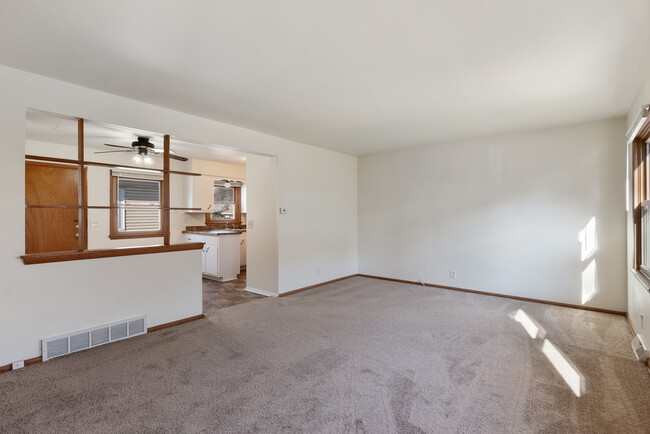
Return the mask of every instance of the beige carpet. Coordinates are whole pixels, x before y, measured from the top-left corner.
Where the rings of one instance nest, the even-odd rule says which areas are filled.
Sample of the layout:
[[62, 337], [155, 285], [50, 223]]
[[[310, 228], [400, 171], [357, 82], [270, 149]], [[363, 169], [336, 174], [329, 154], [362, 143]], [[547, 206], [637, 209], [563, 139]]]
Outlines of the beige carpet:
[[207, 319], [68, 356], [0, 376], [0, 432], [371, 432], [474, 432], [497, 433], [548, 432], [648, 432], [650, 425], [650, 376], [643, 365], [633, 359], [629, 344], [631, 338], [624, 317], [357, 277], [281, 299], [262, 299], [215, 311]]

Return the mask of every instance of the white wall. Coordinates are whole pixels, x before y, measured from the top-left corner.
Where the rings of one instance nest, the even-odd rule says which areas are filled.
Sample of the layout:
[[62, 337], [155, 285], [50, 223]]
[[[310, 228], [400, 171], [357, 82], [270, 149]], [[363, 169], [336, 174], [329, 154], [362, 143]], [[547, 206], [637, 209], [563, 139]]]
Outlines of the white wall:
[[247, 159], [248, 176], [247, 181], [248, 196], [247, 205], [248, 217], [246, 237], [246, 245], [247, 289], [256, 292], [268, 295], [278, 295], [278, 207], [277, 203], [278, 193], [278, 162], [276, 157], [249, 155]]
[[[632, 210], [630, 209], [627, 216], [627, 293], [628, 299], [627, 310], [630, 318], [634, 325], [636, 332], [642, 335], [646, 343], [650, 345], [650, 293], [636, 277], [632, 271], [634, 250], [634, 240], [633, 219]], [[628, 127], [633, 123], [640, 110], [643, 105], [650, 104], [650, 73], [646, 79], [628, 113]], [[632, 168], [630, 148], [628, 146], [628, 179], [631, 184], [632, 181]], [[641, 319], [641, 314], [645, 319], [642, 323]]]
[[[87, 320], [77, 319], [72, 307], [77, 305], [76, 297], [81, 287], [86, 292], [85, 309], [94, 310], [93, 302], [103, 302], [106, 287], [120, 287], [129, 276], [142, 275], [142, 269], [163, 270], [160, 279], [171, 283], [166, 288], [171, 292], [178, 281], [177, 275], [200, 276], [194, 265], [181, 269], [173, 264], [176, 257], [194, 258], [199, 266], [199, 257], [193, 253], [168, 254], [153, 267], [141, 267], [155, 258], [140, 256], [112, 262], [121, 268], [104, 265], [113, 273], [105, 273], [102, 285], [88, 286], [83, 278], [89, 277], [108, 260], [79, 261], [49, 266], [25, 266], [19, 258], [24, 251], [24, 177], [25, 115], [27, 107], [143, 130], [165, 133], [190, 142], [223, 145], [248, 153], [277, 156], [277, 202], [290, 210], [277, 224], [278, 255], [267, 260], [278, 262], [277, 274], [257, 274], [251, 265], [247, 275], [263, 288], [283, 292], [356, 273], [357, 221], [353, 207], [356, 200], [356, 157], [309, 146], [272, 136], [113, 95], [6, 67], [0, 66], [0, 125], [1, 137], [0, 182], [2, 186], [3, 212], [0, 218], [0, 277], [0, 365], [39, 355], [38, 340], [52, 334], [88, 326]], [[157, 282], [141, 281], [140, 294], [148, 300], [147, 312], [155, 318], [167, 317], [177, 319], [187, 316], [190, 311], [170, 297], [166, 300], [155, 295]], [[125, 303], [115, 302], [104, 317], [111, 320], [125, 317]], [[296, 273], [294, 263], [298, 258], [310, 271], [320, 267], [322, 272]], [[318, 211], [335, 212], [336, 220], [323, 217], [315, 218], [309, 203]], [[247, 199], [252, 203], [257, 195], [264, 195], [266, 191], [250, 188]], [[256, 229], [274, 226], [255, 218]], [[345, 189], [336, 177], [353, 182]], [[194, 290], [201, 287], [191, 277], [188, 281]], [[82, 277], [64, 282], [63, 274]], [[61, 270], [61, 276], [52, 277], [52, 270]], [[312, 233], [306, 243], [303, 235], [308, 232]], [[45, 320], [32, 321], [37, 314]], [[247, 217], [254, 219], [252, 209]], [[184, 289], [176, 288], [180, 295]]]
[[189, 171], [206, 175], [217, 177], [222, 177], [225, 179], [235, 179], [242, 180], [246, 179], [246, 166], [214, 161], [198, 159], [193, 158], [191, 161], [191, 167]]
[[[625, 125], [624, 118], [560, 128], [451, 143], [361, 157], [359, 161], [359, 273], [368, 274], [574, 304], [625, 311]], [[598, 249], [590, 259], [582, 260], [579, 233], [594, 216], [596, 221]], [[590, 300], [583, 300], [583, 272], [585, 276], [585, 295], [591, 288], [589, 282], [590, 265], [592, 258], [595, 262], [597, 291]], [[456, 270], [457, 279], [450, 279], [450, 270]]]

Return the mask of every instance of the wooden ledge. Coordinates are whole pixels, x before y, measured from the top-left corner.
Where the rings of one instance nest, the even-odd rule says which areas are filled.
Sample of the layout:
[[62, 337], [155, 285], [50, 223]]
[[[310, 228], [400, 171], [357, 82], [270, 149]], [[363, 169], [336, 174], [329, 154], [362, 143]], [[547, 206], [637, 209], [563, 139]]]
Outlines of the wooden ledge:
[[148, 254], [172, 252], [192, 250], [198, 250], [203, 248], [204, 243], [197, 242], [193, 243], [185, 243], [169, 245], [159, 245], [135, 247], [128, 247], [112, 249], [102, 249], [81, 251], [59, 252], [28, 254], [20, 257], [26, 265], [56, 262], [70, 261], [90, 259], [125, 256]]

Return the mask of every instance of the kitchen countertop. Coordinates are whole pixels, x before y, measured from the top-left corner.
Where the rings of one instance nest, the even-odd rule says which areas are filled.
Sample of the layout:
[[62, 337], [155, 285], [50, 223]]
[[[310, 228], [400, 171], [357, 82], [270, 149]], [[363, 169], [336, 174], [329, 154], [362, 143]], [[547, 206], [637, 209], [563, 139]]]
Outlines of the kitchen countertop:
[[217, 230], [194, 231], [184, 231], [182, 232], [188, 234], [207, 235], [237, 235], [246, 232], [246, 229], [237, 229], [231, 230], [219, 229]]

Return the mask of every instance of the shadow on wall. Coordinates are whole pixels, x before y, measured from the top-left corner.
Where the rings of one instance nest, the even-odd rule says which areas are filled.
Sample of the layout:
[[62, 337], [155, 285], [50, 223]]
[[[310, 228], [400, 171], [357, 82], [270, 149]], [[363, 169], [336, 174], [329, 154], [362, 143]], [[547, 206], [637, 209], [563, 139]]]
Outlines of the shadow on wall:
[[595, 255], [598, 250], [598, 245], [596, 225], [596, 219], [594, 215], [585, 226], [578, 234], [578, 239], [581, 245], [581, 259], [583, 263], [587, 263], [587, 266], [583, 269], [581, 278], [582, 284], [582, 296], [581, 300], [583, 305], [590, 301], [598, 291], [597, 282], [597, 271]]

